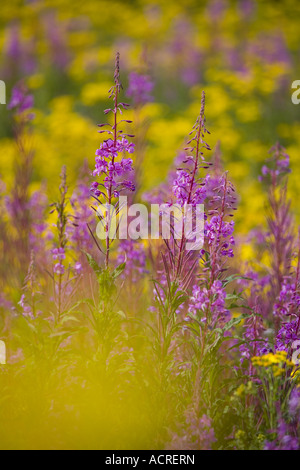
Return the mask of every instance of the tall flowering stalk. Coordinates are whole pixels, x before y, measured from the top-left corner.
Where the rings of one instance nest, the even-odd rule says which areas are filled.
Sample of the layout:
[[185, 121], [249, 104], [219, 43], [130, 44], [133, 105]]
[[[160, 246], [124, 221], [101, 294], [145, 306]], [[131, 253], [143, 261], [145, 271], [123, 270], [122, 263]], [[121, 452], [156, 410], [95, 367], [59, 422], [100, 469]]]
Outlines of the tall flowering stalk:
[[226, 174], [217, 180], [217, 184], [213, 191], [214, 196], [208, 199], [205, 224], [204, 229], [205, 243], [201, 253], [200, 261], [202, 268], [198, 276], [198, 282], [194, 284], [188, 305], [188, 312], [185, 318], [186, 328], [191, 336], [191, 347], [186, 352], [194, 372], [194, 382], [192, 386], [192, 401], [203, 408], [209, 405], [213, 406], [214, 385], [217, 381], [222, 367], [220, 363], [223, 342], [227, 340], [233, 327], [241, 321], [241, 317], [231, 320], [230, 310], [227, 305], [227, 297], [226, 286], [236, 277], [232, 276], [226, 277], [228, 259], [233, 258], [233, 247], [235, 243], [233, 236], [234, 224], [232, 220], [228, 221], [227, 218], [233, 215], [232, 212], [235, 208], [236, 199], [233, 187]]
[[268, 223], [268, 234], [266, 240], [269, 251], [272, 253], [271, 262], [269, 303], [267, 315], [271, 315], [275, 299], [279, 294], [285, 277], [289, 275], [291, 259], [293, 250], [294, 237], [293, 233], [294, 229], [294, 222], [290, 212], [290, 202], [287, 196], [287, 176], [290, 172], [289, 163], [289, 157], [284, 148], [278, 143], [269, 150], [271, 156], [266, 162], [262, 169], [262, 175], [259, 179], [268, 187], [268, 194], [269, 204], [267, 221]]
[[17, 228], [17, 238], [16, 242], [18, 246], [19, 260], [20, 263], [19, 272], [23, 273], [27, 268], [30, 256], [30, 234], [33, 221], [31, 216], [32, 204], [29, 189], [32, 177], [34, 152], [31, 144], [29, 123], [34, 117], [31, 110], [33, 106], [33, 96], [29, 94], [25, 85], [21, 82], [13, 88], [11, 100], [7, 107], [13, 112], [15, 141], [17, 149], [17, 156], [15, 160], [15, 176], [11, 193], [6, 200], [7, 209], [13, 225]]
[[40, 313], [38, 309], [38, 304], [40, 293], [40, 287], [38, 283], [37, 271], [34, 252], [32, 250], [31, 256], [30, 265], [29, 263], [28, 273], [25, 280], [25, 284], [23, 288], [23, 293], [19, 305], [21, 308], [21, 312], [24, 317], [34, 320]]
[[70, 305], [72, 299], [76, 293], [76, 289], [79, 281], [82, 269], [81, 263], [76, 259], [69, 265], [66, 264], [66, 258], [68, 241], [68, 226], [70, 223], [70, 215], [67, 210], [69, 200], [67, 196], [68, 192], [66, 168], [64, 165], [61, 174], [61, 183], [59, 189], [60, 193], [60, 197], [59, 201], [50, 205], [55, 208], [50, 213], [56, 212], [57, 216], [56, 229], [56, 243], [51, 251], [52, 259], [52, 273], [50, 273], [53, 280], [54, 290], [54, 295], [56, 310], [55, 320], [58, 324]]
[[53, 11], [51, 11], [45, 15], [42, 19], [44, 26], [46, 38], [48, 40], [49, 48], [49, 57], [51, 61], [56, 68], [57, 71], [65, 70], [69, 63], [72, 57], [71, 51], [68, 47], [67, 34], [66, 28], [63, 22], [57, 20]]
[[[265, 187], [268, 195], [267, 218], [267, 233], [261, 233], [264, 248], [270, 253], [270, 265], [267, 269], [267, 273], [260, 274], [255, 272], [246, 273], [253, 281], [244, 283], [249, 286], [248, 304], [254, 314], [245, 324], [245, 337], [248, 341], [241, 346], [242, 360], [248, 359], [253, 355], [261, 355], [273, 350], [274, 346], [278, 349], [286, 349], [285, 335], [291, 339], [292, 334], [296, 338], [296, 332], [292, 330], [292, 323], [287, 321], [293, 300], [297, 298], [297, 282], [291, 268], [293, 254], [294, 234], [294, 222], [290, 212], [290, 202], [287, 197], [287, 176], [290, 172], [289, 163], [289, 157], [285, 149], [278, 142], [268, 151], [271, 155], [266, 161], [259, 178]], [[268, 330], [271, 335], [269, 340], [266, 336]], [[254, 369], [250, 362], [250, 372]], [[285, 327], [291, 332], [285, 331]]]
[[[170, 370], [170, 364], [173, 360], [176, 347], [175, 337], [182, 328], [184, 324], [180, 318], [180, 314], [184, 309], [184, 305], [188, 300], [189, 289], [197, 272], [199, 260], [199, 252], [188, 249], [187, 244], [189, 240], [185, 229], [187, 221], [186, 213], [182, 216], [181, 238], [177, 240], [175, 234], [175, 228], [171, 222], [171, 240], [164, 240], [167, 249], [161, 254], [162, 266], [158, 279], [154, 280], [154, 293], [156, 306], [154, 310], [157, 314], [157, 321], [155, 351], [159, 359], [159, 372], [162, 390], [167, 386], [167, 380]], [[177, 169], [172, 188], [174, 202], [182, 209], [193, 210], [199, 204], [204, 202], [206, 195], [203, 179], [199, 178], [199, 168], [207, 168], [211, 165], [204, 160], [203, 149], [211, 149], [204, 139], [207, 132], [205, 124], [205, 93], [202, 92], [201, 106], [200, 113], [190, 134], [190, 138], [185, 149], [187, 154], [183, 161], [183, 166]], [[192, 212], [187, 215], [194, 218], [196, 213]]]
[[[187, 145], [192, 145], [185, 148], [188, 153], [184, 161], [185, 167], [177, 169], [176, 179], [173, 183], [173, 193], [175, 197], [175, 203], [182, 207], [193, 207], [204, 202], [206, 197], [205, 182], [199, 178], [198, 172], [200, 168], [207, 168], [211, 165], [205, 161], [203, 155], [203, 148], [210, 150], [209, 145], [204, 141], [205, 133], [209, 133], [205, 125], [205, 94], [203, 90], [202, 95], [200, 113], [190, 134], [191, 137]], [[186, 250], [187, 240], [185, 228], [186, 220], [183, 216], [182, 227], [182, 237], [178, 244], [174, 237], [173, 242], [173, 250], [168, 246], [169, 259], [172, 270], [172, 279], [176, 284], [180, 280], [182, 286], [187, 287], [187, 277], [183, 275], [187, 273], [187, 262], [194, 253]], [[193, 271], [189, 269], [189, 273]]]
[[[135, 157], [133, 181], [135, 187], [135, 191], [131, 193], [128, 201], [131, 205], [135, 202], [137, 195], [142, 184], [142, 168], [145, 155], [145, 142], [148, 125], [145, 118], [143, 118], [142, 111], [145, 104], [153, 99], [151, 93], [154, 85], [149, 76], [143, 73], [132, 72], [129, 76], [129, 83], [126, 95], [131, 98], [133, 102], [133, 107], [135, 132]], [[126, 261], [126, 267], [121, 277], [126, 278], [132, 282], [126, 282], [125, 288], [129, 289], [128, 296], [132, 300], [132, 289], [136, 290], [138, 281], [142, 279], [146, 273], [146, 255], [145, 248], [139, 240], [125, 239], [120, 242], [118, 248], [118, 263]], [[136, 298], [136, 305], [140, 304], [139, 299], [139, 295]]]
[[151, 93], [154, 87], [154, 84], [149, 75], [142, 73], [132, 72], [129, 76], [129, 83], [127, 92], [127, 96], [131, 98], [133, 102], [135, 133], [135, 151], [136, 155], [135, 162], [135, 170], [134, 174], [135, 180], [136, 190], [132, 198], [137, 194], [142, 184], [143, 172], [142, 166], [145, 156], [145, 141], [149, 125], [147, 122], [146, 118], [143, 118], [143, 107], [149, 102], [154, 101]]
[[188, 86], [192, 86], [201, 81], [201, 63], [204, 58], [203, 52], [198, 49], [195, 45], [193, 26], [187, 18], [179, 18], [175, 22], [169, 44], [166, 52], [172, 59], [175, 70], [175, 75], [180, 77], [182, 82]]
[[118, 202], [115, 202], [122, 192], [131, 191], [135, 191], [135, 186], [133, 182], [122, 178], [127, 173], [132, 171], [132, 159], [125, 156], [134, 152], [134, 144], [130, 143], [125, 137], [134, 137], [119, 130], [119, 124], [122, 122], [130, 123], [132, 121], [126, 120], [118, 121], [118, 113], [122, 114], [122, 108], [126, 110], [130, 106], [123, 102], [119, 102], [119, 97], [122, 87], [120, 80], [120, 57], [118, 52], [116, 56], [114, 79], [115, 84], [109, 91], [109, 98], [113, 100], [114, 107], [106, 110], [104, 114], [113, 113], [113, 124], [100, 124], [99, 127], [109, 126], [110, 130], [101, 130], [100, 133], [107, 133], [110, 137], [103, 141], [96, 153], [96, 162], [93, 176], [101, 178], [101, 183], [97, 180], [92, 183], [91, 191], [98, 204], [106, 203], [108, 208], [106, 216], [106, 224], [105, 228], [106, 234], [105, 265], [107, 270], [109, 265], [111, 245], [113, 240], [110, 237], [111, 219], [112, 215], [109, 208], [113, 205], [117, 216], [121, 209]]
[[249, 376], [258, 377], [262, 387], [254, 401], [263, 410], [265, 423], [272, 434], [265, 445], [265, 449], [287, 449], [298, 448], [297, 438], [292, 438], [293, 433], [292, 426], [286, 423], [288, 399], [295, 389], [297, 382], [297, 369], [292, 361], [294, 351], [299, 339], [300, 313], [299, 277], [300, 271], [300, 259], [299, 240], [296, 258], [296, 267], [293, 267], [294, 247], [294, 232], [293, 219], [290, 213], [290, 203], [287, 197], [287, 175], [290, 171], [289, 166], [289, 157], [282, 146], [278, 143], [270, 149], [271, 156], [263, 167], [260, 179], [266, 186], [268, 193], [267, 221], [268, 225], [268, 232], [261, 237], [267, 250], [270, 254], [270, 265], [267, 269], [267, 275], [259, 273], [249, 273], [253, 281], [248, 298], [248, 305], [252, 312], [252, 316], [244, 324], [244, 334], [245, 342], [240, 347], [243, 359], [251, 359], [249, 366]]
[[[209, 164], [204, 160], [202, 148], [211, 149], [204, 140], [205, 133], [209, 133], [205, 126], [205, 117], [204, 113], [205, 107], [205, 93], [202, 91], [201, 107], [199, 116], [190, 134], [192, 136], [188, 142], [188, 145], [192, 144], [194, 145], [185, 148], [188, 154], [183, 161], [184, 167], [178, 168], [176, 172], [176, 177], [173, 181], [173, 194], [176, 201], [172, 201], [183, 209], [190, 207], [195, 208], [195, 206], [204, 202], [206, 194], [204, 183], [199, 177], [198, 172], [200, 168], [208, 168]], [[185, 290], [189, 285], [197, 260], [192, 260], [192, 269], [188, 262], [194, 257], [195, 252], [186, 249], [188, 240], [185, 229], [186, 221], [185, 214], [182, 218], [182, 224], [181, 237], [178, 241], [175, 237], [175, 230], [173, 226], [171, 231], [172, 237], [170, 241], [164, 240], [166, 244], [166, 254], [162, 254], [164, 270], [164, 275], [167, 282], [168, 290], [174, 293], [179, 289]], [[169, 304], [170, 309], [172, 304]]]
[[53, 269], [54, 284], [56, 284], [55, 280], [56, 276], [58, 277], [56, 293], [57, 298], [56, 302], [57, 314], [57, 320], [60, 319], [63, 309], [63, 276], [65, 272], [65, 267], [63, 263], [66, 257], [65, 250], [67, 244], [66, 229], [68, 218], [66, 211], [67, 198], [66, 200], [68, 189], [66, 179], [67, 178], [66, 171], [66, 167], [64, 166], [61, 173], [60, 198], [59, 202], [55, 203], [54, 205], [57, 215], [57, 246], [51, 251], [54, 264]]
[[223, 272], [223, 266], [226, 261], [226, 258], [233, 258], [233, 246], [236, 244], [233, 236], [234, 228], [234, 221], [227, 219], [233, 217], [233, 211], [236, 210], [236, 203], [235, 190], [228, 178], [227, 173], [219, 179], [219, 183], [215, 188], [215, 192], [214, 196], [210, 202], [211, 207], [210, 207], [208, 215], [211, 217], [205, 222], [205, 233], [207, 245], [207, 251], [209, 254], [209, 262], [210, 280], [209, 285], [211, 286]]
[[[4, 279], [7, 277], [7, 267], [5, 261], [7, 252], [8, 252], [10, 244], [9, 233], [8, 234], [7, 224], [5, 221], [6, 207], [5, 200], [6, 186], [4, 182], [0, 178], [0, 230], [1, 238], [0, 236], [1, 243], [3, 248], [0, 253], [0, 288], [1, 292], [4, 293], [5, 287]], [[1, 304], [1, 299], [0, 301]]]
[[74, 192], [70, 200], [74, 212], [72, 217], [73, 221], [67, 228], [68, 233], [68, 237], [74, 248], [78, 253], [84, 251], [91, 251], [93, 247], [93, 240], [90, 234], [88, 227], [93, 231], [95, 227], [94, 218], [94, 212], [90, 206], [90, 196], [88, 164], [86, 160], [81, 170], [81, 174]]
[[[205, 95], [203, 91], [200, 114], [193, 128], [186, 150], [189, 154], [182, 160], [182, 166], [177, 169], [172, 188], [175, 201], [181, 208], [206, 203], [204, 230], [204, 247], [198, 252], [187, 250], [188, 238], [185, 233], [184, 226], [187, 221], [183, 218], [182, 238], [178, 242], [173, 235], [170, 241], [165, 241], [167, 249], [162, 255], [163, 266], [160, 281], [155, 283], [155, 293], [157, 301], [158, 317], [157, 349], [159, 353], [161, 382], [163, 389], [167, 387], [170, 365], [174, 361], [176, 354], [181, 356], [178, 367], [186, 377], [190, 377], [190, 389], [185, 392], [190, 405], [189, 409], [195, 420], [203, 420], [207, 425], [211, 436], [210, 443], [214, 442], [214, 433], [210, 417], [204, 415], [204, 408], [208, 406], [212, 409], [215, 394], [214, 385], [218, 380], [222, 368], [220, 364], [220, 349], [233, 326], [241, 321], [240, 317], [230, 322], [230, 313], [226, 303], [227, 295], [225, 288], [231, 281], [231, 277], [225, 278], [228, 260], [233, 257], [233, 247], [235, 243], [233, 235], [234, 223], [231, 219], [236, 205], [235, 191], [226, 173], [221, 175], [217, 154], [218, 167], [211, 177], [199, 178], [199, 169], [207, 169], [212, 165], [204, 160], [203, 149], [210, 150], [209, 146], [205, 141], [206, 128], [204, 111], [205, 107]], [[191, 433], [189, 411], [183, 414], [187, 433]]]
[[275, 350], [284, 351], [291, 357], [295, 343], [295, 342], [300, 340], [300, 229], [299, 231], [298, 239], [297, 262], [296, 268], [291, 272], [289, 277], [285, 278], [282, 284], [280, 292], [276, 300], [273, 312], [275, 324], [278, 325], [276, 332], [275, 343]]
[[6, 33], [6, 39], [3, 50], [5, 60], [1, 68], [1, 77], [7, 79], [15, 79], [17, 80], [34, 73], [37, 69], [36, 46], [36, 41], [32, 38], [27, 42], [22, 36], [21, 25], [18, 23], [14, 23], [7, 28]]
[[[119, 198], [121, 194], [127, 194], [135, 191], [135, 184], [128, 177], [133, 171], [133, 160], [129, 157], [134, 151], [135, 145], [126, 138], [135, 136], [123, 132], [119, 125], [124, 122], [129, 124], [133, 121], [124, 119], [118, 120], [118, 116], [130, 106], [126, 103], [118, 101], [123, 86], [120, 81], [120, 56], [118, 52], [115, 60], [114, 85], [109, 91], [109, 97], [113, 102], [113, 107], [105, 110], [105, 114], [113, 113], [113, 123], [99, 124], [101, 134], [108, 134], [108, 138], [102, 142], [96, 152], [95, 168], [93, 172], [93, 177], [97, 178], [91, 185], [92, 196], [101, 206], [106, 208], [106, 214], [101, 213], [94, 208], [100, 222], [105, 231], [105, 249], [100, 245], [90, 228], [90, 233], [98, 249], [105, 257], [104, 267], [100, 266], [89, 253], [86, 253], [87, 259], [97, 278], [99, 289], [99, 304], [94, 296], [91, 308], [91, 316], [90, 320], [98, 341], [97, 361], [101, 363], [101, 369], [105, 376], [109, 362], [109, 357], [113, 350], [116, 339], [120, 334], [120, 323], [124, 318], [124, 314], [115, 310], [115, 305], [119, 295], [115, 282], [118, 277], [123, 273], [126, 267], [126, 249], [125, 253], [125, 260], [121, 261], [119, 256], [117, 260], [122, 262], [115, 269], [110, 269], [111, 259], [111, 247], [115, 237], [115, 233], [111, 236], [112, 217], [121, 216], [122, 209]], [[110, 128], [106, 130], [101, 129], [106, 126]], [[145, 261], [141, 259], [141, 265]], [[118, 224], [116, 231], [120, 228]]]

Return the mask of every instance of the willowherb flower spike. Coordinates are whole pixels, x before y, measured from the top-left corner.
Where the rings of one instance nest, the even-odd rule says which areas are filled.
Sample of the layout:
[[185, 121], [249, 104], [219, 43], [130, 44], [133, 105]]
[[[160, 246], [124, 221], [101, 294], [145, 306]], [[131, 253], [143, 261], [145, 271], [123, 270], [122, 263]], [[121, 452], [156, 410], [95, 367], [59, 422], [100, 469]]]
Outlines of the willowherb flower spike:
[[117, 52], [116, 57], [115, 63], [115, 67], [114, 78], [115, 84], [118, 88], [118, 91], [119, 93], [122, 86], [120, 82], [120, 56], [119, 52]]
[[148, 75], [140, 74], [133, 71], [129, 76], [129, 84], [127, 92], [128, 97], [132, 98], [135, 106], [141, 106], [144, 104], [153, 100], [151, 93], [154, 87], [154, 85], [152, 81]]
[[[91, 184], [91, 193], [95, 200], [100, 204], [116, 205], [115, 200], [123, 193], [135, 191], [135, 185], [127, 176], [133, 172], [133, 160], [129, 157], [134, 151], [134, 144], [129, 142], [127, 137], [134, 137], [130, 134], [126, 134], [118, 127], [122, 122], [131, 123], [131, 121], [122, 119], [118, 122], [118, 114], [122, 114], [122, 109], [127, 109], [129, 105], [118, 100], [122, 86], [120, 80], [120, 56], [117, 52], [115, 65], [114, 80], [115, 85], [109, 90], [109, 96], [113, 101], [114, 105], [113, 108], [105, 110], [105, 114], [113, 112], [113, 125], [109, 124], [99, 124], [101, 128], [107, 126], [111, 129], [98, 131], [101, 133], [108, 133], [108, 138], [104, 140], [96, 151], [95, 168], [93, 172], [93, 176], [98, 178]], [[108, 267], [110, 247], [111, 242], [109, 238], [110, 215], [108, 214], [106, 218], [106, 230], [107, 234], [106, 243], [106, 267]]]
[[268, 211], [267, 215], [268, 231], [268, 235], [266, 239], [268, 248], [272, 254], [271, 261], [271, 267], [270, 290], [268, 297], [269, 302], [268, 309], [268, 313], [271, 317], [274, 303], [282, 288], [284, 279], [289, 275], [294, 239], [294, 220], [290, 213], [290, 201], [287, 195], [287, 176], [290, 171], [289, 164], [289, 157], [284, 148], [278, 143], [270, 149], [271, 158], [267, 159], [266, 164], [262, 170], [263, 175], [260, 179], [267, 185], [268, 193]]
[[33, 96], [29, 94], [27, 88], [22, 81], [13, 88], [12, 93], [11, 101], [8, 105], [8, 109], [13, 111], [15, 116], [21, 118], [25, 122], [34, 119], [34, 114], [30, 111], [34, 104]]
[[192, 136], [188, 142], [188, 145], [192, 144], [194, 146], [189, 146], [184, 149], [189, 152], [184, 161], [185, 168], [177, 168], [177, 177], [173, 184], [173, 192], [176, 198], [176, 203], [183, 207], [186, 204], [190, 204], [194, 206], [203, 203], [206, 197], [206, 192], [204, 182], [198, 178], [198, 172], [199, 168], [203, 168], [207, 169], [211, 164], [204, 161], [202, 149], [203, 148], [210, 150], [209, 145], [204, 140], [204, 134], [209, 132], [205, 126], [205, 92], [202, 93], [200, 113], [190, 134]]
[[300, 339], [300, 291], [299, 287], [300, 279], [300, 233], [298, 236], [298, 241], [297, 266], [295, 272], [290, 274], [290, 276], [286, 276], [281, 285], [281, 290], [275, 303], [273, 312], [275, 325], [278, 329], [275, 340], [275, 346], [276, 350], [283, 350], [290, 354], [293, 342]]
[[262, 173], [259, 177], [259, 180], [265, 183], [270, 184], [273, 186], [277, 185], [284, 176], [291, 172], [289, 165], [290, 165], [290, 157], [286, 152], [285, 148], [281, 146], [278, 141], [268, 152], [272, 156], [266, 160], [265, 165], [263, 165], [261, 172]]
[[[170, 182], [171, 182], [176, 205], [185, 208], [194, 209], [198, 204], [202, 204], [206, 198], [206, 192], [203, 178], [200, 178], [198, 173], [200, 168], [207, 168], [211, 165], [204, 161], [202, 148], [210, 149], [208, 145], [204, 140], [204, 133], [207, 132], [205, 125], [205, 93], [202, 92], [201, 106], [199, 115], [193, 128], [190, 134], [191, 138], [186, 145], [190, 145], [184, 149], [188, 155], [181, 155], [176, 161], [182, 165], [177, 168], [176, 175], [171, 175]], [[158, 304], [163, 305], [165, 299], [165, 295], [162, 288], [160, 290], [159, 286], [165, 286], [169, 294], [170, 299], [174, 299], [180, 290], [187, 292], [189, 288], [195, 280], [199, 258], [199, 252], [193, 250], [187, 249], [187, 244], [188, 240], [185, 232], [186, 216], [182, 218], [182, 224], [181, 239], [175, 240], [175, 227], [171, 224], [170, 228], [171, 234], [171, 240], [164, 240], [166, 247], [166, 253], [161, 255], [162, 261], [162, 268], [159, 274], [159, 283], [155, 285], [155, 297]], [[176, 306], [175, 313], [179, 313], [182, 309], [183, 305]], [[194, 210], [188, 214], [195, 220], [196, 215]]]

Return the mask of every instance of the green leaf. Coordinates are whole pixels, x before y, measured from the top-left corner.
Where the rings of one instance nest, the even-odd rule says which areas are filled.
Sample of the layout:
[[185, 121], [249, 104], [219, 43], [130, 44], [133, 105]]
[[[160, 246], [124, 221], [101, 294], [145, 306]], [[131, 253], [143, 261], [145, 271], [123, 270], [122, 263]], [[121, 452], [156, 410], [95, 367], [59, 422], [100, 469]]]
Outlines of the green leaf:
[[66, 316], [63, 316], [60, 322], [62, 324], [66, 322], [71, 321], [79, 322], [79, 319], [73, 316], [69, 315], [64, 315]]
[[175, 311], [186, 301], [187, 301], [189, 297], [185, 294], [180, 294], [176, 296], [172, 303], [172, 306]]
[[86, 252], [84, 252], [87, 258], [87, 260], [89, 264], [96, 274], [98, 276], [100, 276], [102, 273], [102, 268], [101, 268], [90, 254]]
[[250, 315], [246, 313], [244, 313], [237, 317], [233, 318], [228, 322], [227, 322], [223, 328], [223, 332], [228, 331], [231, 327], [236, 325], [240, 323], [240, 322], [246, 318], [249, 318]]
[[224, 283], [224, 287], [228, 284], [236, 280], [245, 280], [254, 281], [251, 278], [239, 275], [232, 275], [228, 277], [223, 281]]
[[112, 273], [112, 278], [115, 279], [121, 275], [124, 270], [126, 266], [126, 262], [121, 263], [119, 266], [116, 267]]
[[125, 319], [126, 319], [126, 314], [124, 312], [120, 310], [120, 311], [117, 312], [118, 315]]

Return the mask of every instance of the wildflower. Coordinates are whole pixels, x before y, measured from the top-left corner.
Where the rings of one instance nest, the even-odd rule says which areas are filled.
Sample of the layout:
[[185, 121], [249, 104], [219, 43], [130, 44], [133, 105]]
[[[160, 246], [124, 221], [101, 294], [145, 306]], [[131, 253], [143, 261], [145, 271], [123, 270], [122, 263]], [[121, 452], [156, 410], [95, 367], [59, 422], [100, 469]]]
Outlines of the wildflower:
[[212, 424], [212, 420], [205, 414], [198, 416], [197, 412], [193, 408], [189, 408], [185, 413], [186, 417], [186, 425], [182, 432], [184, 434], [184, 438], [181, 434], [181, 430], [173, 436], [172, 440], [167, 449], [175, 449], [196, 450], [207, 450], [211, 449], [213, 444], [216, 440], [215, 433]]
[[72, 56], [68, 47], [68, 40], [66, 36], [66, 29], [63, 22], [57, 20], [53, 12], [48, 12], [44, 19], [44, 26], [50, 50], [50, 56], [54, 66], [61, 69], [65, 69], [70, 61]]
[[31, 40], [25, 41], [21, 34], [21, 28], [19, 24], [14, 22], [7, 29], [7, 39], [4, 45], [5, 67], [1, 72], [2, 78], [14, 78], [16, 75], [21, 77], [24, 76], [29, 76], [33, 74], [37, 68], [36, 49], [35, 51], [36, 41], [32, 38]]
[[126, 189], [132, 192], [136, 191], [135, 190], [135, 185], [134, 183], [130, 181], [125, 180], [123, 181], [122, 181], [121, 185], [123, 189]]
[[[256, 361], [261, 361], [260, 357], [263, 357], [269, 353], [270, 348], [267, 339], [263, 338], [263, 334], [264, 328], [262, 320], [258, 315], [255, 315], [246, 320], [244, 327], [244, 333], [245, 343], [241, 344], [239, 348], [241, 355], [241, 364], [247, 359], [251, 359], [253, 363], [255, 365], [260, 363], [254, 363]], [[256, 357], [251, 357], [254, 355]]]
[[252, 361], [253, 365], [260, 367], [272, 367], [275, 376], [281, 375], [285, 370], [285, 366], [290, 367], [294, 365], [291, 361], [287, 359], [287, 351], [280, 351], [276, 353], [269, 353], [258, 356], [252, 357], [251, 361]]
[[298, 332], [298, 320], [294, 320], [289, 322], [284, 323], [278, 332], [277, 336], [276, 337], [276, 348], [277, 350], [286, 352], [290, 351], [291, 344], [295, 341], [299, 339], [300, 339], [300, 336]]
[[[220, 247], [220, 253], [222, 256], [233, 257], [233, 251], [231, 247], [235, 244], [234, 238], [232, 235], [234, 231], [234, 221], [226, 222], [219, 216], [213, 216], [210, 221], [205, 221], [205, 226], [204, 233], [209, 246], [216, 244]], [[230, 237], [228, 243], [224, 240]]]
[[187, 171], [183, 170], [177, 170], [177, 177], [173, 184], [173, 192], [176, 198], [176, 202], [182, 207], [186, 203], [194, 205], [201, 204], [205, 201], [206, 197], [206, 191], [205, 187], [201, 186], [196, 188], [191, 197], [190, 192], [191, 186], [193, 187], [192, 177]]
[[244, 440], [246, 438], [246, 434], [245, 431], [241, 430], [238, 430], [235, 434], [235, 439], [240, 440]]
[[21, 297], [20, 302], [19, 300], [18, 305], [20, 305], [22, 309], [22, 313], [24, 317], [28, 317], [32, 319], [34, 318], [31, 307], [27, 304], [26, 299], [24, 293]]
[[278, 422], [278, 426], [276, 431], [277, 435], [276, 439], [272, 442], [268, 441], [265, 444], [265, 450], [299, 450], [299, 443], [298, 438], [293, 436], [293, 431], [292, 426], [286, 423], [280, 415]]
[[[76, 249], [86, 251], [91, 250], [93, 245], [89, 229], [88, 227], [94, 226], [94, 214], [89, 204], [90, 192], [86, 176], [84, 176], [79, 182], [71, 198], [71, 203], [74, 210], [73, 223], [68, 225], [66, 228], [68, 234], [68, 238], [73, 244]], [[98, 181], [93, 183], [95, 197], [97, 197], [101, 192], [97, 189], [99, 185]], [[84, 175], [87, 175], [87, 166], [86, 163], [82, 170]]]
[[207, 315], [211, 318], [213, 324], [221, 324], [225, 322], [229, 319], [230, 312], [225, 306], [226, 292], [222, 285], [222, 282], [218, 280], [215, 280], [212, 285], [209, 289], [195, 285], [193, 287], [193, 293], [190, 299], [189, 306], [189, 313], [193, 316], [197, 317], [197, 315], [200, 315], [200, 320], [204, 322], [208, 320]]
[[77, 274], [81, 274], [83, 267], [82, 269], [82, 264], [79, 262], [77, 262], [74, 267], [75, 270]]
[[[109, 137], [104, 140], [96, 152], [95, 167], [92, 176], [101, 178], [101, 181], [94, 181], [91, 186], [91, 192], [93, 196], [97, 198], [98, 202], [102, 201], [110, 205], [112, 204], [114, 198], [118, 198], [123, 191], [135, 191], [135, 186], [133, 182], [128, 179], [128, 174], [133, 170], [132, 165], [133, 161], [127, 154], [131, 155], [134, 151], [134, 144], [128, 141], [129, 134], [124, 134], [118, 127], [118, 123], [117, 119], [118, 113], [122, 114], [121, 108], [126, 109], [130, 106], [126, 103], [122, 103], [118, 101], [120, 92], [122, 88], [120, 80], [120, 65], [119, 63], [120, 57], [118, 52], [116, 58], [114, 78], [115, 85], [109, 91], [109, 97], [113, 99], [114, 107], [109, 109], [105, 110], [105, 115], [113, 111], [114, 117], [114, 125], [106, 124], [100, 124], [99, 127], [110, 126], [112, 130], [100, 130], [99, 133], [107, 133]], [[105, 262], [108, 268], [110, 248], [109, 229], [108, 230], [109, 220], [107, 220], [107, 230]]]
[[294, 388], [291, 393], [289, 401], [289, 409], [290, 415], [294, 418], [299, 419], [300, 417], [300, 389], [298, 388]]
[[129, 76], [129, 84], [127, 92], [127, 96], [133, 99], [135, 106], [141, 105], [153, 100], [151, 93], [154, 87], [153, 83], [148, 75], [139, 74], [133, 71]]
[[243, 384], [242, 383], [234, 393], [235, 396], [240, 397], [244, 396], [246, 390], [246, 386]]
[[260, 181], [270, 182], [274, 184], [276, 181], [276, 183], [285, 175], [291, 171], [289, 167], [290, 161], [289, 155], [288, 155], [283, 147], [277, 142], [268, 152], [273, 155], [266, 161], [266, 164], [262, 168], [261, 173], [262, 171], [262, 176], [258, 177]]
[[146, 254], [143, 245], [137, 241], [129, 239], [125, 240], [121, 240], [118, 248], [118, 252], [117, 263], [120, 264], [126, 261], [126, 265], [125, 269], [122, 274], [123, 279], [129, 277], [132, 282], [137, 282], [141, 277], [141, 276], [147, 272], [146, 267]]
[[206, 197], [205, 187], [203, 187], [203, 182], [197, 178], [197, 175], [199, 168], [206, 168], [210, 165], [204, 161], [202, 149], [205, 148], [210, 150], [209, 145], [204, 140], [204, 134], [208, 132], [205, 126], [205, 117], [204, 113], [205, 105], [205, 94], [203, 91], [202, 95], [200, 115], [199, 115], [191, 133], [194, 136], [188, 141], [187, 145], [194, 145], [185, 148], [187, 151], [196, 153], [195, 157], [191, 156], [187, 156], [185, 159], [186, 169], [179, 168], [177, 171], [177, 176], [173, 183], [173, 192], [176, 198], [176, 203], [183, 207], [185, 203], [194, 205], [203, 203]]
[[56, 263], [53, 269], [55, 274], [62, 275], [64, 274], [65, 270], [64, 266], [60, 263]]
[[[8, 109], [15, 110], [16, 115], [21, 115], [32, 108], [34, 103], [33, 96], [28, 94], [26, 87], [22, 84], [18, 84], [13, 88], [12, 93], [11, 101], [8, 105]], [[31, 120], [34, 118], [34, 114], [30, 113], [26, 115], [26, 120]]]
[[53, 258], [53, 260], [64, 260], [66, 256], [65, 257], [65, 252], [64, 248], [56, 248], [51, 251]]

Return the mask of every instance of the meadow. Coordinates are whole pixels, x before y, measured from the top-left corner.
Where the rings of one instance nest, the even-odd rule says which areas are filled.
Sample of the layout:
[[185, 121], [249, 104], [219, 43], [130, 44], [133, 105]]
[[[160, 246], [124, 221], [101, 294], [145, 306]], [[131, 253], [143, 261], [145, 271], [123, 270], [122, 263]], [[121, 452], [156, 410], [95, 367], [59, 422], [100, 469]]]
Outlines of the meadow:
[[[278, 1], [226, 0], [172, 2], [168, 0], [107, 1], [103, 0], [11, 0], [0, 7], [0, 79], [2, 83], [0, 113], [0, 449], [237, 450], [300, 450], [300, 219], [298, 199], [300, 168], [300, 105], [293, 99], [293, 83], [300, 78], [299, 56], [300, 52], [299, 3], [295, 0]], [[202, 247], [192, 250], [186, 231], [177, 239], [174, 219], [170, 218], [170, 237], [130, 237], [131, 227], [141, 232], [150, 227], [150, 219], [136, 228], [129, 207], [141, 203], [150, 214], [151, 205], [204, 208]], [[112, 216], [99, 213], [98, 206], [108, 204], [119, 218], [126, 216], [125, 236], [114, 237], [110, 229]], [[99, 239], [99, 223], [104, 227], [105, 237]]]

